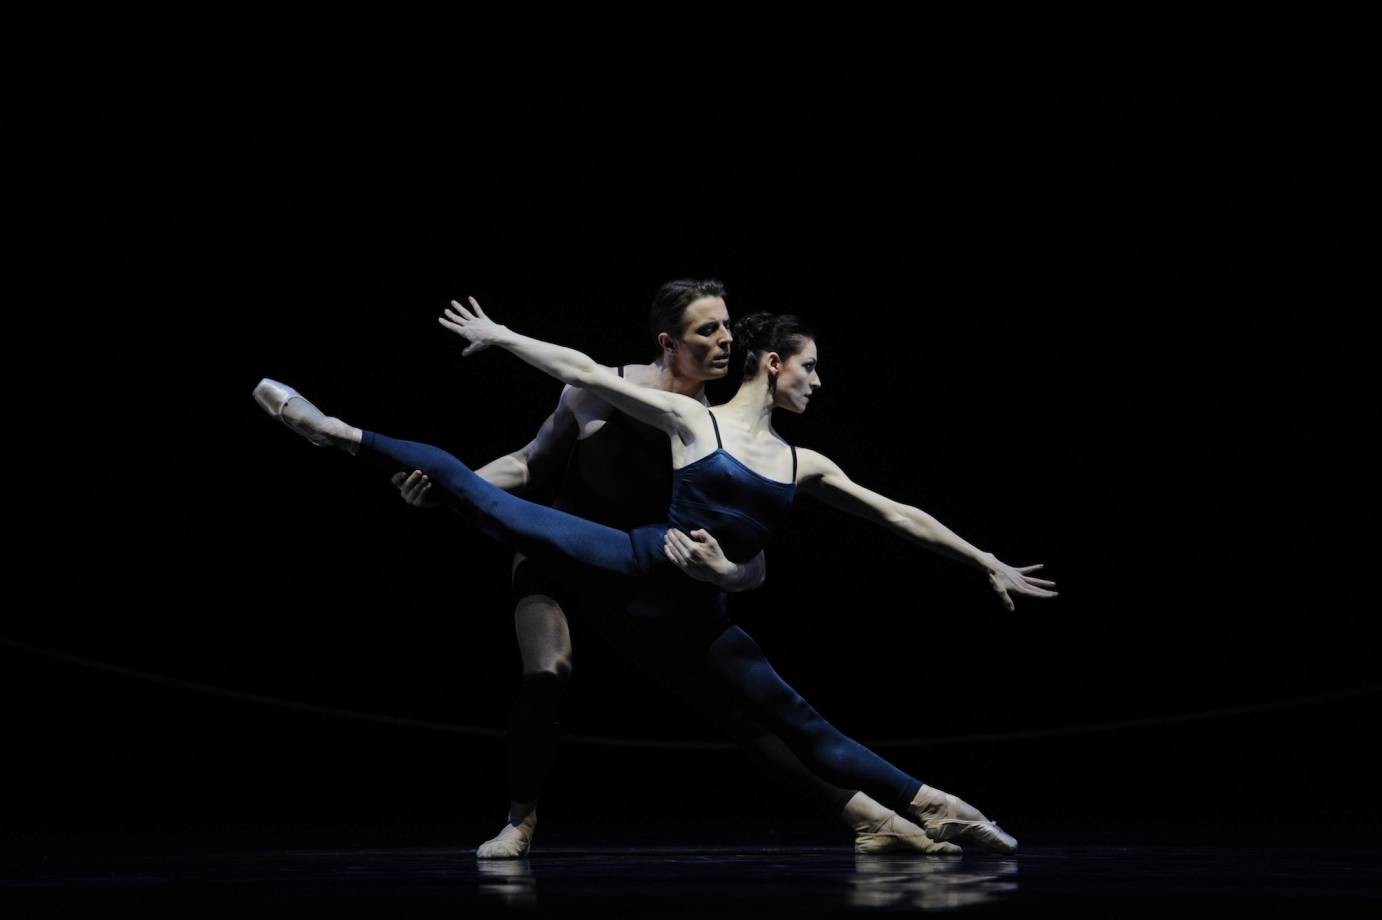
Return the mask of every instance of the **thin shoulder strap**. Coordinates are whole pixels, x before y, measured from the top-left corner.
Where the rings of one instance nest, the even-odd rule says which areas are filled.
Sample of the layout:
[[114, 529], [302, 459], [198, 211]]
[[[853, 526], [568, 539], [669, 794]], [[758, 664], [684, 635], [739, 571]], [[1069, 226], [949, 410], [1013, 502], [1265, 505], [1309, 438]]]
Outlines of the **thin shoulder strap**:
[[794, 445], [789, 444], [792, 456], [792, 472], [791, 481], [795, 483], [797, 476], [797, 453]]
[[720, 433], [718, 429], [718, 424], [713, 413], [707, 410], [713, 423], [716, 438], [717, 440], [717, 449], [723, 449]]
[[617, 369], [618, 376], [622, 378], [624, 375], [624, 368], [621, 364]]

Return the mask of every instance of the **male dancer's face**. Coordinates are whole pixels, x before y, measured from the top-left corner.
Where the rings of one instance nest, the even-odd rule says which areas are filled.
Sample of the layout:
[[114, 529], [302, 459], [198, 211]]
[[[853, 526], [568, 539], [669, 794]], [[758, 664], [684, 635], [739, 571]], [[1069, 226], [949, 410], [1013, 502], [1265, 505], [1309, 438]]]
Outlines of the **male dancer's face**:
[[704, 297], [690, 303], [683, 312], [683, 332], [673, 355], [679, 373], [687, 377], [702, 380], [720, 379], [728, 373], [732, 337], [729, 327], [729, 315], [723, 299], [719, 297]]

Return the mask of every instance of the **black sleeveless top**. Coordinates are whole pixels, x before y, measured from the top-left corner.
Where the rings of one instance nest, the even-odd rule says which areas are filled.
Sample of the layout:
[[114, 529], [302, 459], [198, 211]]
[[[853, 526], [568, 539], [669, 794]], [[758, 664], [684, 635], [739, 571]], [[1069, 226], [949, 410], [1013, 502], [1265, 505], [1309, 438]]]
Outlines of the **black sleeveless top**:
[[[666, 433], [613, 408], [601, 429], [589, 437], [576, 442], [570, 452], [553, 507], [592, 521], [622, 530], [665, 520], [672, 492], [670, 443]], [[617, 372], [624, 377], [622, 365]]]

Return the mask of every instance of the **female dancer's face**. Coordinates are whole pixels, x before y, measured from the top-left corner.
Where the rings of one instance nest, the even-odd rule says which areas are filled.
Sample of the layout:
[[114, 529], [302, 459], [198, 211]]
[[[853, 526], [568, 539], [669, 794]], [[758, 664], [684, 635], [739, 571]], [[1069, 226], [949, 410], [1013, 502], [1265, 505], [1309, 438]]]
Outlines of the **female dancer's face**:
[[683, 331], [673, 356], [680, 373], [689, 378], [701, 380], [719, 379], [727, 375], [732, 338], [729, 326], [729, 315], [723, 299], [719, 297], [703, 297], [688, 304], [682, 315]]
[[821, 386], [821, 380], [816, 370], [817, 360], [817, 350], [814, 340], [806, 338], [800, 351], [779, 363], [775, 387], [775, 406], [799, 414], [804, 412], [815, 390]]

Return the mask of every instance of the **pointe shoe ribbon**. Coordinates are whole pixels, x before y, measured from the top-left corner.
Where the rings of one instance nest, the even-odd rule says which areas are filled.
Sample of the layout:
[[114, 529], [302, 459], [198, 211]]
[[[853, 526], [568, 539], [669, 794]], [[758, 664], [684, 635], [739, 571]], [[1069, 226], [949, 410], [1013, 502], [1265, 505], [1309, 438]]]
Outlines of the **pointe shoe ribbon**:
[[316, 447], [331, 446], [333, 442], [331, 437], [295, 424], [283, 414], [284, 408], [290, 400], [296, 398], [308, 402], [300, 393], [285, 384], [264, 377], [256, 386], [253, 392], [254, 399], [269, 415], [277, 419], [292, 430], [301, 435]]
[[927, 834], [937, 842], [951, 841], [980, 846], [993, 851], [1006, 854], [1015, 852], [1018, 841], [973, 807], [951, 794], [923, 785], [912, 802], [910, 810]]
[[861, 854], [877, 854], [902, 851], [908, 851], [931, 855], [960, 855], [964, 851], [956, 844], [933, 840], [919, 827], [895, 814], [890, 814], [886, 819], [867, 829], [857, 828], [854, 842], [855, 852]]

